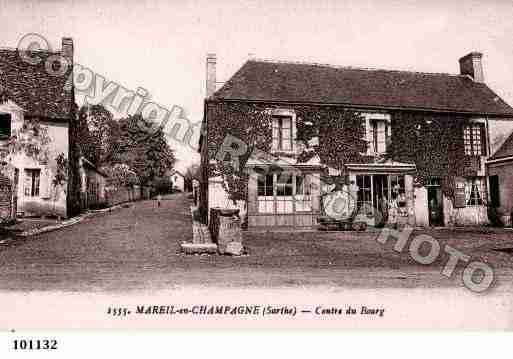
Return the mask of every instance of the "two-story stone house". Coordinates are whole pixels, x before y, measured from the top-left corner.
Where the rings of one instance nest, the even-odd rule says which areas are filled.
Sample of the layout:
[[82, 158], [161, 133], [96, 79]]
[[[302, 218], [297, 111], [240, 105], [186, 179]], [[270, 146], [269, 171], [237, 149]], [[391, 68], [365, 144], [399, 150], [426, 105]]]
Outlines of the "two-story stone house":
[[473, 52], [459, 59], [460, 74], [446, 74], [352, 68], [326, 65], [260, 60], [249, 60], [216, 92], [215, 55], [207, 56], [207, 98], [205, 102], [203, 132], [200, 141], [203, 171], [201, 207], [205, 209], [216, 207], [238, 207], [246, 218], [249, 229], [270, 228], [310, 228], [323, 211], [322, 195], [332, 189], [332, 179], [340, 176], [370, 224], [375, 224], [373, 214], [393, 202], [401, 221], [420, 226], [475, 225], [487, 223], [488, 185], [485, 162], [513, 130], [513, 109], [485, 84], [481, 53]]
[[[0, 141], [2, 153], [2, 161], [14, 185], [18, 213], [24, 215], [44, 215], [67, 216], [67, 174], [68, 169], [65, 163], [69, 158], [69, 124], [72, 120], [75, 106], [72, 75], [73, 53], [73, 42], [71, 38], [62, 38], [62, 51], [38, 51], [24, 52], [18, 49], [0, 49]], [[60, 155], [61, 161], [56, 160]]]

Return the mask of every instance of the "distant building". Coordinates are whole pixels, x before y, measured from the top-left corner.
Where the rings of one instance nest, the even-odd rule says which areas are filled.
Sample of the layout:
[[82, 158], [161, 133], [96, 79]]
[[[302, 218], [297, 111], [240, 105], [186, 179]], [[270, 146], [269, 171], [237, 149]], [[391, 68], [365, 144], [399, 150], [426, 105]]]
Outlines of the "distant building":
[[178, 190], [182, 192], [185, 192], [185, 177], [180, 171], [173, 169], [169, 174], [169, 178], [170, 178], [173, 184], [173, 190]]
[[490, 202], [490, 206], [497, 208], [497, 213], [504, 225], [512, 226], [513, 224], [511, 215], [513, 211], [513, 134], [508, 137], [494, 154], [488, 159], [487, 164], [489, 184]]

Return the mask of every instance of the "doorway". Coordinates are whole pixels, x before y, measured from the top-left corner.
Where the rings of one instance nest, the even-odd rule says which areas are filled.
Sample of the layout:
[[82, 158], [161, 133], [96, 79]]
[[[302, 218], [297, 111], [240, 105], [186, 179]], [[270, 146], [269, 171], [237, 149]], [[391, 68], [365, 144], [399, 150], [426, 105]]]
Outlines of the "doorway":
[[443, 197], [440, 180], [441, 179], [435, 178], [428, 180], [427, 189], [428, 204], [429, 218], [429, 222], [430, 226], [444, 226], [443, 205]]

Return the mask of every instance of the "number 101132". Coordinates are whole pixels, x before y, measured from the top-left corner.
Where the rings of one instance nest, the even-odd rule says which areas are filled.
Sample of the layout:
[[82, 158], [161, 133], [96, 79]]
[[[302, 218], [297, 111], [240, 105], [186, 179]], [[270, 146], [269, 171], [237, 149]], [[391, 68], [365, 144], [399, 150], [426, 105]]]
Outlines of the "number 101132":
[[15, 339], [13, 345], [13, 350], [53, 350], [57, 349], [57, 340], [52, 340], [46, 339], [42, 340], [36, 339], [38, 340], [28, 339]]

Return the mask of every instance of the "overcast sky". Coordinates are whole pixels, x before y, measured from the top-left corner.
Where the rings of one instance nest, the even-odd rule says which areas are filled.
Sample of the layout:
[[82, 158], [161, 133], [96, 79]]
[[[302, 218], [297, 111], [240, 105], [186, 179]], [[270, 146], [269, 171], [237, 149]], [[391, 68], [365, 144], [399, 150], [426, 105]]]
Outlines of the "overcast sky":
[[[251, 52], [255, 57], [391, 69], [458, 73], [458, 58], [473, 50], [484, 52], [485, 81], [506, 101], [513, 105], [513, 1], [335, 1], [278, 1], [213, 1], [22, 1], [0, 0], [0, 47], [15, 47], [20, 37], [29, 32], [41, 33], [58, 50], [62, 36], [73, 37], [75, 45], [75, 61], [130, 89], [141, 87], [148, 89], [154, 101], [171, 108], [174, 104], [185, 108], [192, 122], [201, 121], [205, 88], [205, 54], [213, 51], [218, 57], [218, 81], [226, 81], [243, 63]], [[173, 143], [183, 166], [199, 156]]]

